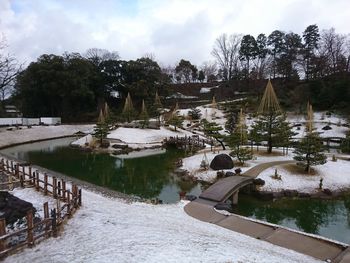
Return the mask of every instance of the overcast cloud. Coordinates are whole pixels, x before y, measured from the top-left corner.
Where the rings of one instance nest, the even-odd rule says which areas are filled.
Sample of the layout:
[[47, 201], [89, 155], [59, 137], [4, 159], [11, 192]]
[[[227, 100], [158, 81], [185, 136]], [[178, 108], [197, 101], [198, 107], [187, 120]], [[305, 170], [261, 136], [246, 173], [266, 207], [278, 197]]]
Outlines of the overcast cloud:
[[320, 29], [328, 29], [334, 27], [338, 33], [346, 34], [350, 32], [350, 0], [188, 0], [37, 0], [0, 0], [0, 32], [5, 35], [11, 52], [21, 61], [31, 62], [43, 53], [61, 54], [66, 51], [82, 53], [92, 47], [103, 48], [112, 51], [118, 51], [122, 59], [135, 59], [147, 53], [153, 53], [158, 61], [165, 65], [174, 64], [182, 58], [189, 60], [198, 65], [207, 60], [213, 59], [210, 53], [215, 40], [222, 33], [237, 33], [257, 35], [261, 33], [269, 34], [276, 29], [295, 32], [300, 34], [308, 25], [316, 23]]

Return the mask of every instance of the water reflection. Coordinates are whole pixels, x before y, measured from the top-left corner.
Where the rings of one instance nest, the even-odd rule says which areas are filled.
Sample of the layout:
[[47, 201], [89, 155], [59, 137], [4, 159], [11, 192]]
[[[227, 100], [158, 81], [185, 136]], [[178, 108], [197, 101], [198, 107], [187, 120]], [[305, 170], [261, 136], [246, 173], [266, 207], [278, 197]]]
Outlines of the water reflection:
[[303, 199], [286, 199], [274, 201], [260, 201], [250, 196], [240, 194], [238, 207], [235, 208], [235, 212], [242, 215], [258, 219], [285, 226], [310, 233], [317, 234], [338, 240], [346, 243], [350, 243], [350, 204], [349, 197], [343, 199], [335, 200]]
[[85, 152], [68, 147], [69, 141], [60, 139], [53, 142], [54, 147], [48, 147], [48, 143], [36, 143], [29, 145], [19, 146], [8, 149], [6, 153], [20, 158], [27, 161], [61, 173], [102, 186], [107, 187], [128, 194], [137, 195], [144, 198], [159, 198], [166, 202], [175, 202], [179, 200], [178, 192], [183, 191], [188, 193], [197, 195], [201, 192], [200, 185], [190, 182], [183, 182], [178, 177], [171, 173], [175, 160], [183, 156], [183, 152], [173, 149], [164, 150], [159, 152], [155, 151], [151, 151], [147, 152], [147, 156], [140, 157], [140, 152], [135, 153], [136, 158], [131, 158], [132, 156], [112, 156], [108, 154], [100, 154]]

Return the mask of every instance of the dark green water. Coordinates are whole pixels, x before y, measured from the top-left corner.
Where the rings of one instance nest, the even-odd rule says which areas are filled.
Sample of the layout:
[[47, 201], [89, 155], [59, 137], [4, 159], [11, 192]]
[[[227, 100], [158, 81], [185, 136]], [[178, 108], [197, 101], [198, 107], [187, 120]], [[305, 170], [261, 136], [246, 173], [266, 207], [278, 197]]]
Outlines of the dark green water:
[[[167, 203], [172, 203], [179, 200], [179, 192], [184, 191], [190, 194], [198, 195], [201, 191], [199, 184], [181, 181], [173, 172], [175, 160], [183, 156], [181, 151], [174, 149], [170, 149], [157, 152], [151, 151], [151, 155], [140, 157], [130, 158], [131, 156], [124, 156], [127, 158], [120, 158], [106, 154], [100, 154], [84, 152], [68, 146], [72, 139], [61, 139], [35, 143], [18, 146], [3, 150], [5, 154], [14, 156], [17, 158], [85, 181], [131, 195], [135, 195], [144, 198], [158, 198]], [[135, 155], [141, 155], [137, 151]]]
[[285, 199], [274, 201], [262, 201], [250, 196], [243, 194], [239, 196], [239, 201], [238, 205], [235, 209], [236, 213], [249, 217], [292, 228], [298, 230], [319, 235], [347, 243], [350, 243], [350, 196], [341, 199], [333, 200], [305, 199]]
[[[146, 198], [158, 198], [167, 203], [172, 203], [179, 200], [178, 192], [182, 191], [199, 196], [201, 192], [201, 185], [182, 181], [172, 173], [174, 161], [183, 155], [179, 150], [167, 150], [166, 152], [137, 158], [119, 158], [104, 154], [98, 154], [88, 153], [68, 147], [72, 139], [60, 139], [36, 143], [22, 145], [3, 150], [3, 153], [76, 178], [101, 186], [121, 192]], [[249, 217], [292, 228], [297, 230], [320, 235], [350, 244], [350, 196], [340, 200], [288, 199], [267, 202], [259, 200], [251, 196], [240, 194], [238, 206], [234, 212]]]

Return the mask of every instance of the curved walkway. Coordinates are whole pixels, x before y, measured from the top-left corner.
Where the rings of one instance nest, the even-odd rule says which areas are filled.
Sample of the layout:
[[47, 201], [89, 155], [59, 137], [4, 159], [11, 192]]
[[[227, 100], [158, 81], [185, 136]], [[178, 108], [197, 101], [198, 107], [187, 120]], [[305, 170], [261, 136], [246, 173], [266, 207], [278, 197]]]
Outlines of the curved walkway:
[[[262, 222], [257, 222], [251, 219], [241, 216], [233, 214], [229, 215], [225, 215], [216, 211], [214, 208], [218, 202], [199, 198], [185, 205], [184, 209], [187, 214], [197, 219], [205, 222], [212, 223], [230, 230], [269, 242], [273, 244], [305, 254], [324, 261], [329, 260], [329, 262], [333, 262], [350, 263], [350, 249], [349, 245], [328, 240], [321, 237], [315, 236], [266, 223]], [[260, 164], [253, 167], [244, 173], [243, 175], [255, 178], [263, 171], [268, 168], [278, 165], [293, 163], [295, 163], [294, 159], [285, 161], [278, 161]]]

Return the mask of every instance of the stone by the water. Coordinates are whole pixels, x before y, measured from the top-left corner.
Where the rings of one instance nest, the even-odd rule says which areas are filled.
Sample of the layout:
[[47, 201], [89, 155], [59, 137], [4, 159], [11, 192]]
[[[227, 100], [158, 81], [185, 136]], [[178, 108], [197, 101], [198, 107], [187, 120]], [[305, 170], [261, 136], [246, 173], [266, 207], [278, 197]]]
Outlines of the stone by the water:
[[211, 169], [216, 170], [232, 169], [234, 166], [233, 160], [232, 159], [229, 155], [225, 154], [218, 154], [220, 155], [216, 155], [212, 161], [211, 160], [210, 167]]

